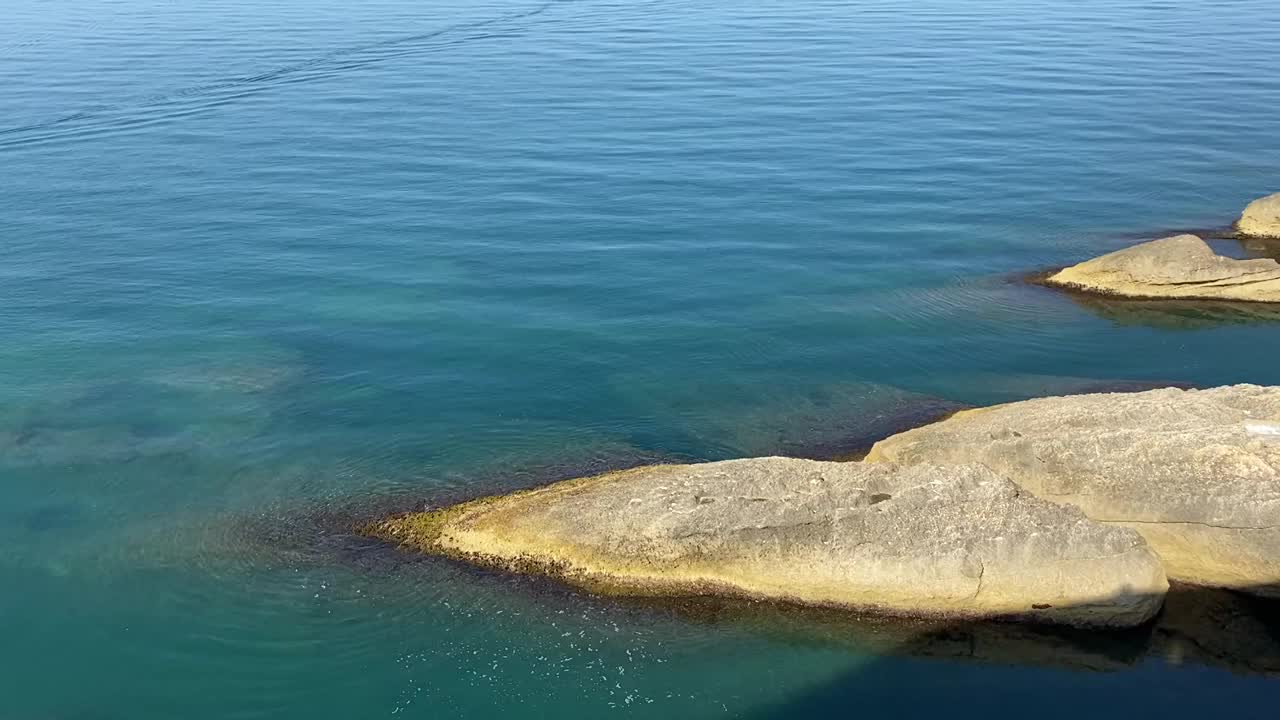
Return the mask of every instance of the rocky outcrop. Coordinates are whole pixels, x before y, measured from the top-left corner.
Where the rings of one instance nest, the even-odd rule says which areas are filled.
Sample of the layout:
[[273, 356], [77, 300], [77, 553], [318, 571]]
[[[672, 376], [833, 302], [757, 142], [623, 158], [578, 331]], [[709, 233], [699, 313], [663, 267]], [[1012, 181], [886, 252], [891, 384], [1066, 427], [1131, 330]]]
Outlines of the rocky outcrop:
[[1258, 302], [1280, 302], [1280, 263], [1268, 258], [1238, 260], [1216, 254], [1209, 245], [1195, 235], [1178, 235], [1140, 244], [1069, 267], [1045, 278], [1044, 284], [1088, 292], [1132, 298], [1226, 300]]
[[1236, 230], [1244, 236], [1280, 239], [1280, 193], [1274, 193], [1251, 202], [1245, 209], [1236, 224]]
[[1142, 623], [1158, 610], [1168, 586], [1158, 558], [1136, 532], [1091, 521], [1075, 509], [1037, 499], [984, 467], [899, 467], [772, 457], [687, 465], [658, 465], [558, 483], [543, 488], [385, 520], [366, 529], [369, 534], [418, 549], [512, 570], [548, 573], [597, 591], [650, 595], [723, 594], [914, 616], [1015, 618], [1076, 625], [1121, 626]]
[[1170, 578], [1198, 584], [1243, 589], [1265, 595], [1280, 595], [1280, 387], [1241, 385], [1203, 390], [1164, 389], [1137, 393], [1101, 394], [1035, 399], [960, 413], [947, 420], [890, 437], [874, 446], [867, 461], [909, 464], [981, 463], [1041, 498], [1079, 507], [1090, 519], [1136, 528], [1161, 555]]

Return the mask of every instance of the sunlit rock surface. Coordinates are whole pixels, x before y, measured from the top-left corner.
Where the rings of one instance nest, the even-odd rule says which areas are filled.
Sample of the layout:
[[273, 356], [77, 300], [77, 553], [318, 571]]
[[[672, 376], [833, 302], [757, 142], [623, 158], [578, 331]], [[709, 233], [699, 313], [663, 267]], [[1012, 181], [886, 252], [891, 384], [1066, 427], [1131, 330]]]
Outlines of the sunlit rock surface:
[[1142, 533], [1163, 558], [1170, 578], [1200, 584], [1238, 588], [1274, 596], [1280, 586], [1280, 388], [1238, 385], [1204, 390], [1163, 389], [1136, 393], [1099, 394], [1037, 399], [958, 413], [950, 419], [893, 436], [876, 444], [867, 460], [901, 464], [981, 463], [1040, 497], [1082, 509], [1092, 519], [1130, 526]]
[[1178, 235], [1136, 245], [1064, 269], [1045, 278], [1045, 284], [1100, 294], [1134, 298], [1227, 300], [1257, 302], [1280, 302], [1280, 264], [1268, 257], [1240, 260], [1218, 255], [1206, 242], [1194, 235]]
[[1274, 193], [1251, 202], [1244, 210], [1236, 225], [1237, 230], [1242, 234], [1247, 236], [1280, 239], [1280, 193]]
[[596, 590], [626, 594], [722, 594], [931, 617], [995, 617], [1080, 625], [1124, 626], [1144, 622], [1158, 610], [1168, 585], [1158, 558], [1136, 532], [1091, 521], [1075, 509], [1039, 500], [982, 466], [903, 468], [770, 457], [687, 465], [658, 465], [557, 483], [544, 488], [393, 518], [366, 528], [369, 533], [407, 546], [512, 570], [548, 573]]

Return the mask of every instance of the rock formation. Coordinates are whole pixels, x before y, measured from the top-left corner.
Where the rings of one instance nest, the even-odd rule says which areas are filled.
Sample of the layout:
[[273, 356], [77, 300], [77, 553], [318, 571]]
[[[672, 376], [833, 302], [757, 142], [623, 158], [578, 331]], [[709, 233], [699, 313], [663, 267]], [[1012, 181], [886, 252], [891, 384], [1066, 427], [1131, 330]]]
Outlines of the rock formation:
[[1245, 209], [1236, 224], [1236, 228], [1240, 234], [1247, 236], [1280, 239], [1280, 193], [1274, 193], [1251, 202]]
[[1225, 300], [1260, 302], [1280, 302], [1280, 263], [1268, 258], [1238, 260], [1216, 254], [1209, 245], [1195, 235], [1178, 235], [1136, 245], [1066, 268], [1044, 279], [1044, 284], [1106, 295], [1135, 298]]
[[627, 594], [723, 594], [914, 616], [1022, 619], [1087, 626], [1124, 626], [1145, 622], [1159, 609], [1168, 585], [1159, 560], [1137, 532], [1088, 520], [1078, 509], [1040, 500], [982, 466], [910, 467], [770, 457], [687, 465], [658, 465], [558, 483], [537, 489], [394, 518], [366, 527], [369, 534], [418, 549], [512, 570], [548, 573], [594, 590]]
[[981, 463], [1041, 498], [1079, 507], [1091, 519], [1132, 527], [1142, 534], [1163, 558], [1169, 578], [1197, 584], [1237, 588], [1265, 595], [1280, 595], [1280, 387], [1239, 385], [1205, 390], [1166, 389], [1132, 393], [1043, 398], [962, 412], [944, 421], [893, 436], [874, 445], [867, 461], [903, 465]]

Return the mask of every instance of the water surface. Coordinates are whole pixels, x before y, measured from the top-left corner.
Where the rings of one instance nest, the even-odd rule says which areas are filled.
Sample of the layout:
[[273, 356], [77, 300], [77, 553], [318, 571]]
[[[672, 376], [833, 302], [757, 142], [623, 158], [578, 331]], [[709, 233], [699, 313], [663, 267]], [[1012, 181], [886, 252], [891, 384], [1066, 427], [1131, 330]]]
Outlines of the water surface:
[[1280, 683], [1234, 664], [1140, 649], [1098, 672], [1010, 658], [992, 663], [902, 655], [872, 634], [813, 632], [626, 606], [387, 552], [335, 534], [345, 513], [513, 487], [646, 458], [718, 459], [758, 453], [834, 454], [919, 411], [1117, 385], [1280, 383], [1275, 319], [1227, 309], [1093, 304], [1019, 282], [1021, 273], [1085, 258], [1167, 230], [1225, 227], [1250, 198], [1280, 188], [1280, 18], [1271, 2], [928, 0], [922, 3], [670, 0], [308, 1], [7, 0], [0, 32], [0, 564], [0, 718], [640, 717], [998, 717], [1002, 707], [1034, 708], [1038, 717], [1269, 715]]

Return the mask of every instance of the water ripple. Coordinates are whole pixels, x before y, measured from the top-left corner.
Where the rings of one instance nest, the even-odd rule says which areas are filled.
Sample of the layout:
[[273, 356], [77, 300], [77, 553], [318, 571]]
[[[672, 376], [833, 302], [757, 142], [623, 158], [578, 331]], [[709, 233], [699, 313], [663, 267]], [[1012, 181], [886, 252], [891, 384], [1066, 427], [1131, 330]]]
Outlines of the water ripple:
[[[372, 65], [449, 49], [474, 42], [506, 38], [531, 28], [530, 21], [557, 7], [578, 0], [553, 0], [531, 8], [477, 21], [461, 23], [429, 32], [404, 35], [372, 43], [333, 50], [297, 63], [148, 96], [125, 102], [93, 106], [62, 116], [23, 125], [0, 128], [0, 149], [33, 145], [66, 139], [85, 139], [171, 121], [231, 103], [286, 84], [311, 82], [339, 75]], [[18, 46], [38, 44], [33, 40]]]

